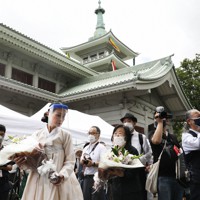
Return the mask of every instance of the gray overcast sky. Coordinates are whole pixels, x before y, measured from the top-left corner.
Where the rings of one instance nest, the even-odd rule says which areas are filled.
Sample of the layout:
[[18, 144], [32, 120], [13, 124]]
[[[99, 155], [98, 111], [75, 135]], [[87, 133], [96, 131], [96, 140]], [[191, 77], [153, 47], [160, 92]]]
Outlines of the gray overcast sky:
[[[176, 67], [180, 67], [180, 62], [185, 58], [194, 59], [196, 53], [200, 53], [200, 1], [198, 0], [110, 0], [101, 0], [101, 6], [105, 9], [104, 20], [106, 31], [112, 30], [116, 37], [134, 51], [141, 53], [136, 59], [136, 64], [142, 63], [170, 55], [174, 53], [173, 60]], [[49, 47], [59, 51], [60, 47], [70, 47], [87, 41], [89, 37], [93, 36], [95, 29], [97, 20], [94, 11], [98, 6], [98, 0], [0, 0], [0, 22], [12, 28]]]

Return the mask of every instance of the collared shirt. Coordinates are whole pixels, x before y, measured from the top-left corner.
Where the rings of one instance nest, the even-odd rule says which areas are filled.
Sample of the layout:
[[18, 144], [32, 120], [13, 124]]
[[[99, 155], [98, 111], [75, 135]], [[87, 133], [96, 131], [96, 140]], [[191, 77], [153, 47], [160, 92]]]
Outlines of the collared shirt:
[[[152, 153], [152, 149], [149, 141], [145, 135], [143, 133], [142, 135], [143, 141], [143, 145], [142, 145], [144, 152], [143, 152], [144, 155], [140, 157], [140, 162], [141, 160], [142, 164], [146, 165], [148, 162], [148, 165], [153, 163]], [[133, 146], [137, 149], [139, 154], [141, 154], [142, 152], [141, 143], [140, 145], [139, 136], [138, 137], [139, 133], [139, 131], [138, 133], [135, 129], [132, 133], [131, 142], [132, 146]]]
[[[99, 143], [98, 144], [95, 148], [93, 151], [93, 149], [96, 144], [98, 141], [92, 144], [87, 145], [83, 150], [82, 157], [81, 155], [81, 160], [85, 159], [84, 158], [85, 153], [86, 155], [90, 156], [90, 157], [92, 160], [92, 162], [99, 162], [101, 157], [106, 151], [107, 150], [105, 146], [103, 144]], [[89, 167], [86, 167], [84, 171], [84, 175], [93, 175], [98, 171], [98, 167], [94, 167], [93, 166]]]
[[190, 153], [192, 151], [200, 150], [200, 132], [196, 131], [192, 129], [188, 129], [196, 133], [197, 135], [197, 137], [193, 137], [190, 133], [186, 132], [185, 131], [182, 135], [182, 146], [185, 153], [186, 154]]

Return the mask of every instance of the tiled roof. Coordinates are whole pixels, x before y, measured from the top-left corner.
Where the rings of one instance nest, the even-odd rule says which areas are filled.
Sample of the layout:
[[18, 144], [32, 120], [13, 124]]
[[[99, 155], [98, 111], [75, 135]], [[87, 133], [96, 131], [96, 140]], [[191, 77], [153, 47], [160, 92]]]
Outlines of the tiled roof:
[[66, 91], [61, 94], [63, 96], [73, 95], [85, 92], [94, 91], [99, 89], [108, 88], [112, 87], [113, 86], [121, 85], [121, 89], [123, 88], [123, 84], [126, 89], [127, 89], [127, 83], [131, 83], [131, 86], [134, 87], [134, 84], [138, 84], [142, 83], [146, 81], [151, 84], [151, 81], [155, 81], [166, 75], [172, 68], [173, 67], [173, 63], [171, 61], [171, 56], [169, 56], [161, 59], [131, 67], [127, 68], [119, 69], [120, 70], [104, 73], [100, 75], [87, 78], [72, 85]]

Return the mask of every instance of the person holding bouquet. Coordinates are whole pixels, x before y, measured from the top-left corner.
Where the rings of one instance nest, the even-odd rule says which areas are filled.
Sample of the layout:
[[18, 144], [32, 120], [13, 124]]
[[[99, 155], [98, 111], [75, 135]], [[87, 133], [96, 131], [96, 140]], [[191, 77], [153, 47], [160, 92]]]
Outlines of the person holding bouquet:
[[[35, 155], [33, 161], [27, 156], [17, 154], [14, 159], [20, 168], [27, 167], [30, 171], [26, 185], [23, 193], [22, 200], [83, 200], [83, 197], [79, 182], [76, 177], [74, 172], [75, 156], [72, 141], [71, 135], [60, 127], [64, 121], [68, 108], [66, 105], [59, 103], [55, 103], [50, 105], [49, 109], [45, 117], [47, 124], [47, 126], [33, 134], [33, 136], [38, 142], [40, 146], [33, 150]], [[45, 163], [51, 163], [52, 168], [48, 170], [44, 170]], [[40, 173], [38, 172], [40, 167]]]
[[[139, 168], [134, 168], [130, 165], [127, 162], [126, 167], [117, 167], [117, 165], [112, 167], [107, 167], [100, 168], [103, 166], [100, 164], [98, 173], [101, 180], [108, 180], [108, 190], [107, 197], [108, 199], [117, 200], [144, 200], [143, 185], [142, 181], [140, 178], [140, 173], [141, 166], [145, 167], [141, 164]], [[123, 150], [120, 152], [128, 152], [130, 156], [131, 154], [137, 157], [138, 153], [138, 152], [136, 148], [132, 146], [130, 141], [131, 135], [131, 133], [128, 127], [121, 124], [115, 127], [112, 134], [111, 141], [113, 142], [113, 146], [112, 151], [121, 150], [119, 149]], [[120, 158], [117, 162], [118, 163], [120, 162]], [[120, 157], [120, 153], [119, 152], [119, 157]], [[123, 153], [126, 154], [128, 153]], [[121, 165], [124, 166], [126, 165]]]

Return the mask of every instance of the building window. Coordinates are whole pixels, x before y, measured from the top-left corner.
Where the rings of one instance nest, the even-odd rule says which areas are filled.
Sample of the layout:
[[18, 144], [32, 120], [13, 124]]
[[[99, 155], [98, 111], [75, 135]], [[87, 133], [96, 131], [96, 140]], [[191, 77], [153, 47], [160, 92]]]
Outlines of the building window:
[[12, 68], [12, 79], [16, 80], [29, 85], [32, 85], [33, 79], [33, 75], [17, 69], [16, 68]]
[[87, 63], [88, 61], [88, 57], [84, 57], [83, 60], [83, 64]]
[[6, 65], [1, 63], [0, 64], [0, 74], [1, 76], [5, 76], [5, 69]]
[[99, 54], [99, 58], [103, 58], [104, 56], [104, 52], [100, 52]]
[[52, 92], [54, 92], [55, 94], [56, 84], [50, 81], [40, 78], [39, 79], [38, 87], [45, 90]]
[[103, 53], [105, 52], [100, 52], [99, 54], [100, 56], [105, 54]]
[[88, 60], [88, 57], [84, 57], [83, 59], [84, 61]]
[[94, 54], [90, 56], [90, 57], [92, 61], [97, 59], [97, 54]]

